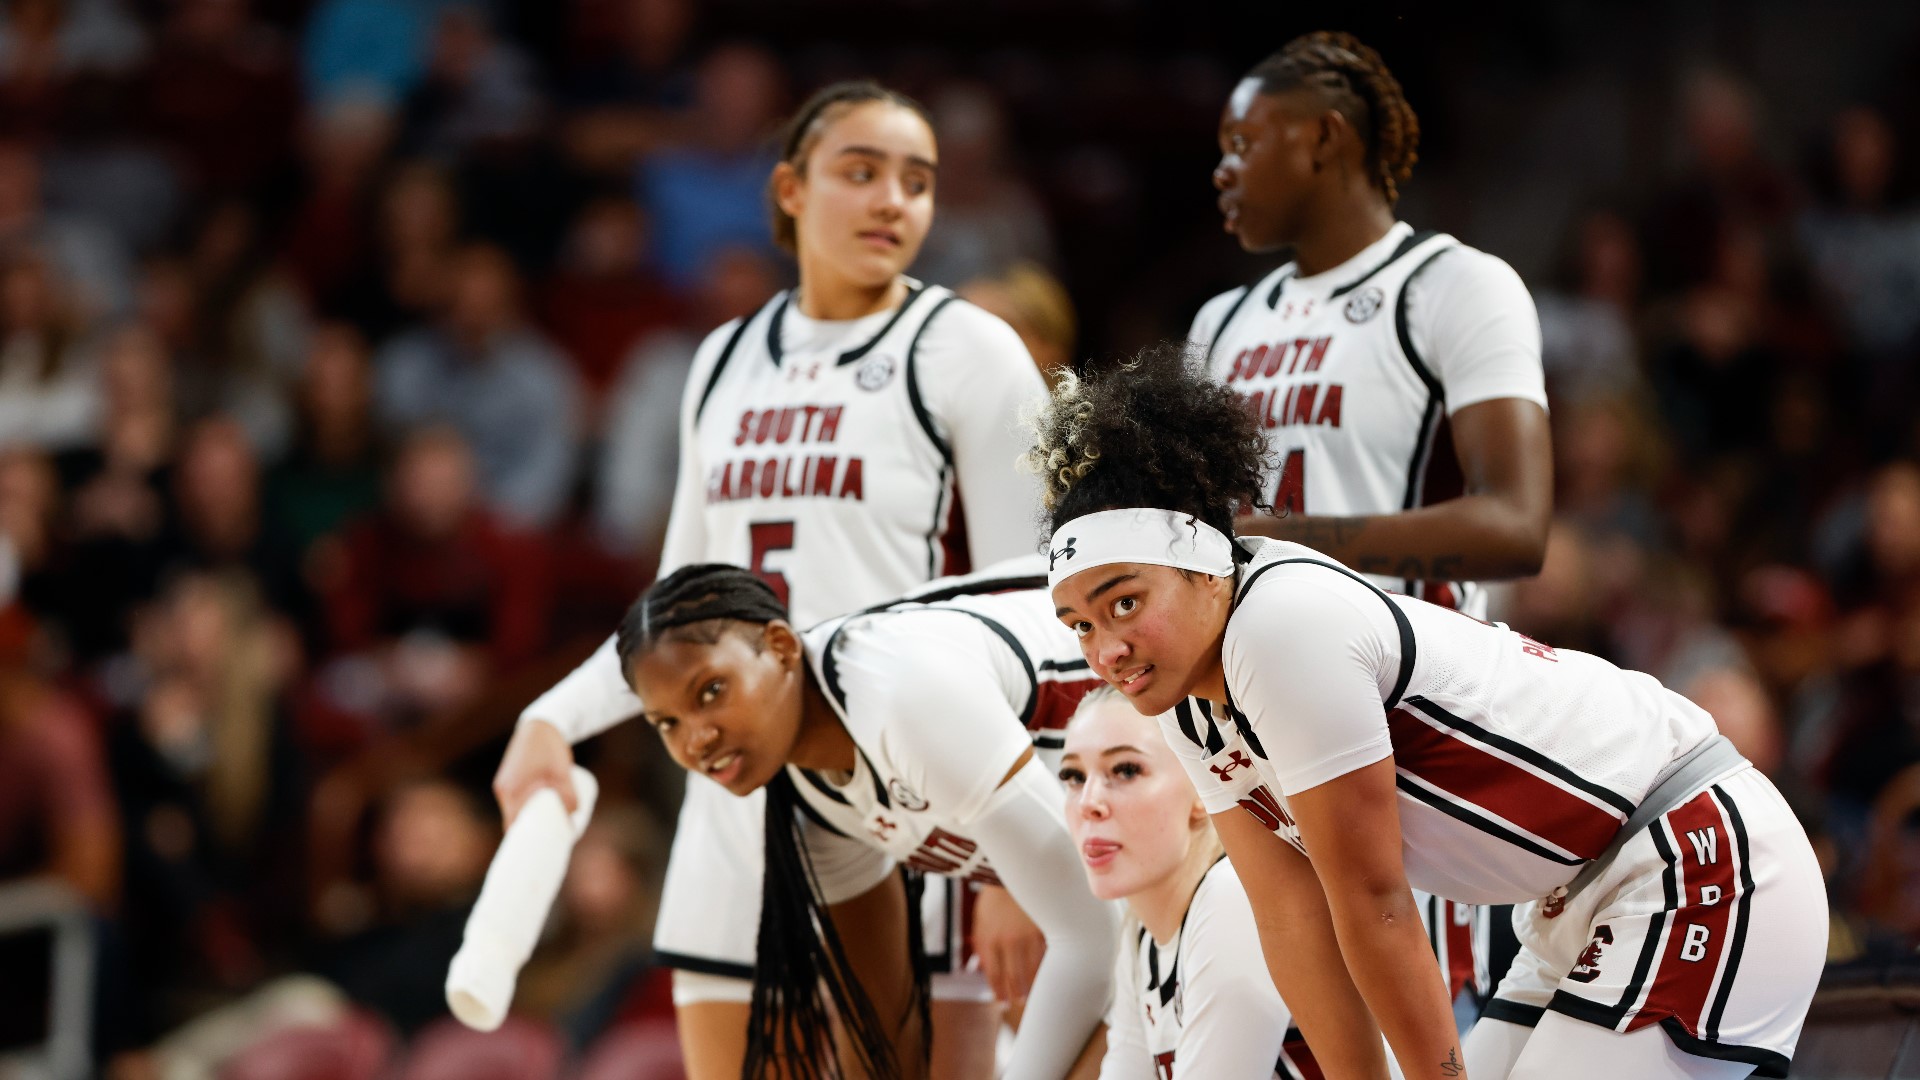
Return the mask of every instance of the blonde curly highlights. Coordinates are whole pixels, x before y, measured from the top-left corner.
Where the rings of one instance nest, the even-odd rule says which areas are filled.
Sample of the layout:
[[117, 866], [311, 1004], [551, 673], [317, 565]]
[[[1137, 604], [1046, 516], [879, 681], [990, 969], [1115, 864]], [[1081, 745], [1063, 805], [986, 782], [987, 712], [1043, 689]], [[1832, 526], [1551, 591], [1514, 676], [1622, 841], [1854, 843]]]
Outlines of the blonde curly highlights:
[[1095, 406], [1087, 394], [1088, 384], [1075, 373], [1067, 371], [1042, 405], [1024, 420], [1035, 437], [1035, 445], [1021, 460], [1025, 468], [1041, 477], [1043, 506], [1050, 514], [1061, 498], [1092, 470], [1101, 456], [1094, 427]]

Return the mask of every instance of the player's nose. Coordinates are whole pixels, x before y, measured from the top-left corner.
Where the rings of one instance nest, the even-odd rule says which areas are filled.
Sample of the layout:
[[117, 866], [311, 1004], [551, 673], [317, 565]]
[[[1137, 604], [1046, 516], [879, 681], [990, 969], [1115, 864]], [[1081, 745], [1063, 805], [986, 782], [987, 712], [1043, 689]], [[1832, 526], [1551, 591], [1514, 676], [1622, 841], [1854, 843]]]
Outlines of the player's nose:
[[1224, 191], [1233, 186], [1237, 178], [1237, 171], [1233, 170], [1226, 160], [1222, 159], [1212, 172], [1212, 181], [1217, 190]]
[[1096, 663], [1104, 670], [1110, 673], [1114, 671], [1118, 665], [1131, 655], [1131, 645], [1118, 635], [1096, 633], [1097, 637], [1094, 649]]

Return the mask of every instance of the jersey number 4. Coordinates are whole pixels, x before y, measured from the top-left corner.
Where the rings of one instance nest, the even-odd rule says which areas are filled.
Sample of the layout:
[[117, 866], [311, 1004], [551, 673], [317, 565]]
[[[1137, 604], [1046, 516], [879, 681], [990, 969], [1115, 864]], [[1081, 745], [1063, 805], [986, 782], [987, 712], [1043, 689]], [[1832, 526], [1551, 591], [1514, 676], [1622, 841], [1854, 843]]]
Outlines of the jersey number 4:
[[1283, 463], [1273, 504], [1273, 513], [1277, 515], [1305, 514], [1305, 463], [1304, 450], [1295, 449], [1289, 452]]
[[791, 550], [794, 545], [795, 523], [790, 521], [754, 523], [750, 525], [750, 541], [751, 545], [750, 570], [771, 588], [783, 606], [789, 605], [789, 584], [785, 575], [777, 570], [769, 570], [765, 565], [766, 556], [771, 552]]

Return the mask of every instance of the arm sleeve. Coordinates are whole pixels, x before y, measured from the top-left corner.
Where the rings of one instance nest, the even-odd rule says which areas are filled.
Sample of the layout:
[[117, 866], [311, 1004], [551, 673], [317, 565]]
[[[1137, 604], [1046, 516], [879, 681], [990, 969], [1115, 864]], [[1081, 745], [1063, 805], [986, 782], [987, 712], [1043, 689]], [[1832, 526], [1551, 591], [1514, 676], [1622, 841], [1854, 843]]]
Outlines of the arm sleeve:
[[1228, 684], [1264, 748], [1284, 794], [1289, 796], [1389, 757], [1392, 753], [1383, 701], [1399, 670], [1399, 632], [1379, 596], [1362, 584], [1316, 568], [1298, 568], [1281, 587], [1270, 587], [1248, 595], [1230, 621], [1222, 648]]
[[971, 562], [978, 567], [1037, 550], [1035, 522], [1040, 497], [1039, 477], [1022, 469], [1017, 462], [1033, 444], [1023, 418], [1037, 411], [1046, 398], [1046, 385], [1019, 336], [1003, 321], [963, 301], [953, 302], [934, 317], [936, 331], [922, 339], [914, 373], [936, 425], [951, 448], [965, 517]]
[[1518, 274], [1500, 258], [1468, 247], [1450, 249], [1407, 284], [1408, 330], [1416, 351], [1442, 384], [1449, 413], [1480, 402], [1502, 398], [1520, 398], [1547, 407], [1541, 352], [1541, 327], [1533, 299]]
[[1180, 1036], [1175, 1059], [1181, 1074], [1198, 1077], [1267, 1077], [1272, 1073], [1291, 1022], [1290, 1013], [1274, 986], [1258, 943], [1258, 933], [1250, 903], [1229, 865], [1213, 870], [1191, 906], [1183, 931], [1182, 981], [1184, 1004]]
[[1106, 1014], [1106, 1045], [1098, 1080], [1156, 1080], [1155, 1066], [1146, 1043], [1139, 1005], [1132, 992], [1131, 943], [1124, 939], [1119, 942], [1114, 964], [1112, 1000]]
[[969, 830], [1020, 907], [1040, 928], [1046, 940], [1045, 956], [1036, 975], [1005, 1077], [1009, 1080], [1051, 1080], [1066, 1075], [1102, 1017], [1110, 998], [1118, 930], [1115, 906], [1092, 897], [1064, 818], [1064, 798], [1059, 786], [1037, 758], [1029, 761], [994, 794]]
[[[586, 661], [523, 710], [518, 722], [539, 719], [552, 724], [574, 744], [641, 713], [643, 705], [628, 687], [619, 666], [613, 637], [609, 637]], [[694, 411], [703, 392], [721, 343], [731, 334], [736, 324], [730, 322], [709, 336], [698, 349], [682, 397], [679, 432], [681, 450], [673, 504], [659, 570], [660, 576], [703, 556], [706, 544], [701, 472], [694, 433]]]

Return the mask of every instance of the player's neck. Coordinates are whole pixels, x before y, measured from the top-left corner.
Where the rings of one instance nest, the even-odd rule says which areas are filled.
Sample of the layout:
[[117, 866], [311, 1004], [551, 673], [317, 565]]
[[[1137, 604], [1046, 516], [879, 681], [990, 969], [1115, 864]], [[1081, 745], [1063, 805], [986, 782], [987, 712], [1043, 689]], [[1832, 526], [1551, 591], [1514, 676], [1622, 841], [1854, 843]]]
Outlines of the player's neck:
[[1396, 222], [1392, 208], [1374, 194], [1327, 212], [1312, 215], [1314, 224], [1300, 236], [1293, 246], [1298, 277], [1310, 277], [1339, 266], [1384, 237]]
[[857, 319], [893, 308], [903, 301], [908, 290], [906, 281], [898, 277], [880, 286], [855, 282], [828, 272], [803, 272], [796, 299], [800, 312], [810, 318], [823, 321], [841, 321]]
[[1141, 922], [1158, 945], [1168, 945], [1180, 930], [1199, 884], [1216, 860], [1212, 844], [1195, 842], [1190, 844], [1187, 856], [1176, 870], [1159, 881], [1126, 898], [1129, 909]]
[[827, 699], [809, 670], [806, 674], [803, 692], [803, 709], [799, 731], [789, 757], [789, 764], [817, 771], [852, 772], [856, 761], [855, 746], [838, 714]]

